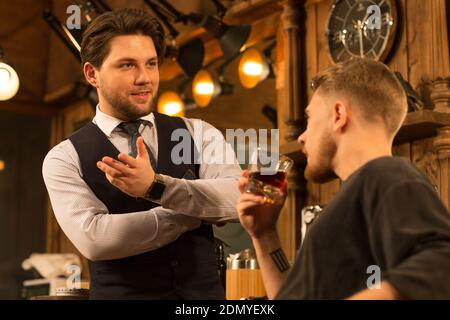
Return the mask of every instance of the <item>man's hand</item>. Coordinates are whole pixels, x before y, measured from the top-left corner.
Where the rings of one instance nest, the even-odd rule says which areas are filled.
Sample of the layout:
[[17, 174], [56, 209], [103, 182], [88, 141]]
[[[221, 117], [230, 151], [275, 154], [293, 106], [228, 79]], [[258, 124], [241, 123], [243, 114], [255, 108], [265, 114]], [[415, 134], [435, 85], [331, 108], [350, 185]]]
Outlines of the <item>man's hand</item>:
[[268, 204], [264, 202], [263, 196], [247, 193], [244, 190], [248, 182], [248, 172], [244, 171], [238, 182], [238, 186], [241, 194], [236, 208], [238, 212], [241, 224], [251, 237], [257, 239], [265, 235], [276, 231], [276, 222], [279, 216], [280, 211], [284, 203], [286, 197], [285, 193], [273, 204]]
[[109, 182], [123, 192], [133, 197], [144, 197], [148, 189], [153, 182], [154, 181], [155, 173], [150, 163], [149, 156], [142, 137], [139, 137], [136, 142], [138, 153], [136, 159], [126, 154], [122, 153], [118, 154], [118, 161], [110, 157], [103, 157], [102, 160], [97, 162], [97, 167], [104, 172]]

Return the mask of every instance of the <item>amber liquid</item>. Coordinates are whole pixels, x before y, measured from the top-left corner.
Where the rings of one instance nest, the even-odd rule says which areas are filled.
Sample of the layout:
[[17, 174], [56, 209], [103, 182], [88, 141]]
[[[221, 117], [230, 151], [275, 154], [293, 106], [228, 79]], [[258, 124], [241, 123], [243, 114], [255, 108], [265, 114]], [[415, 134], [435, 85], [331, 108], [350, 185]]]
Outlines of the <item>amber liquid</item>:
[[273, 203], [285, 192], [287, 185], [286, 176], [286, 172], [282, 171], [279, 171], [274, 174], [270, 175], [266, 174], [261, 174], [261, 172], [251, 172], [249, 175], [249, 181], [245, 189], [246, 192], [252, 193], [258, 195], [263, 195], [265, 203]]
[[260, 181], [264, 183], [264, 184], [268, 184], [275, 187], [283, 190], [286, 184], [286, 172], [282, 171], [278, 171], [274, 174], [270, 175], [264, 175], [260, 173], [262, 172], [251, 172], [249, 175], [249, 179], [251, 180], [255, 179]]

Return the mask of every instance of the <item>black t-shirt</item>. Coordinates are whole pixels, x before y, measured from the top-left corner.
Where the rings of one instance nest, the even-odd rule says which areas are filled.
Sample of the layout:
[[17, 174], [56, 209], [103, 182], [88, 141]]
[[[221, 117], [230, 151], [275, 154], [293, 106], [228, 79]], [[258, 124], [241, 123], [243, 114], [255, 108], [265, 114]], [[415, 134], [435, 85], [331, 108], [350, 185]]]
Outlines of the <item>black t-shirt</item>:
[[426, 177], [404, 159], [392, 157], [384, 157], [370, 161], [355, 172], [343, 183], [340, 190], [311, 225], [305, 237], [304, 242], [285, 283], [276, 299], [342, 299], [368, 288], [367, 283], [372, 284], [376, 276], [376, 266], [379, 266], [381, 281], [386, 280], [405, 298], [420, 299], [450, 299], [450, 214], [440, 200], [434, 187], [430, 185]]

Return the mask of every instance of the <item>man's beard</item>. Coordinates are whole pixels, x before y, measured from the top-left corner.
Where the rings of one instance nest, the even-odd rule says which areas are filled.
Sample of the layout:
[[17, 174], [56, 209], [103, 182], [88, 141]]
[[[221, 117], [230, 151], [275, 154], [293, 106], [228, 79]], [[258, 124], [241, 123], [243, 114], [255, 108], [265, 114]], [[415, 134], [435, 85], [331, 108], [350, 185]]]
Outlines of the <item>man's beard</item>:
[[337, 151], [337, 147], [335, 143], [327, 132], [323, 131], [319, 141], [317, 158], [314, 164], [308, 161], [305, 171], [304, 175], [307, 180], [316, 183], [325, 183], [338, 177], [334, 172], [332, 168], [332, 161]]
[[103, 96], [108, 103], [118, 114], [124, 120], [130, 121], [135, 120], [147, 115], [152, 111], [155, 98], [153, 98], [149, 101], [147, 106], [145, 108], [139, 107], [135, 104], [128, 100], [126, 97], [122, 96], [117, 92], [103, 88], [102, 93]]

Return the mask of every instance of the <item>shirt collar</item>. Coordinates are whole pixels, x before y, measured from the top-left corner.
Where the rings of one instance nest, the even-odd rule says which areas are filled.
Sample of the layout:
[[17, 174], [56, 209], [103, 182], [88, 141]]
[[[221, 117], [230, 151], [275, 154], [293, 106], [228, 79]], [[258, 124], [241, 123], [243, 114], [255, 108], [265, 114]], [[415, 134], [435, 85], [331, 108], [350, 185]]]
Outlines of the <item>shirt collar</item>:
[[[93, 121], [101, 130], [106, 136], [111, 137], [111, 133], [115, 130], [118, 125], [124, 121], [109, 115], [105, 113], [100, 110], [99, 105], [97, 105], [96, 108], [96, 113], [94, 118]], [[140, 118], [140, 119], [145, 121], [149, 124], [153, 125], [154, 123], [154, 115], [152, 111], [151, 113]]]

